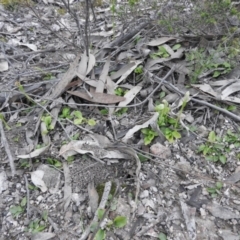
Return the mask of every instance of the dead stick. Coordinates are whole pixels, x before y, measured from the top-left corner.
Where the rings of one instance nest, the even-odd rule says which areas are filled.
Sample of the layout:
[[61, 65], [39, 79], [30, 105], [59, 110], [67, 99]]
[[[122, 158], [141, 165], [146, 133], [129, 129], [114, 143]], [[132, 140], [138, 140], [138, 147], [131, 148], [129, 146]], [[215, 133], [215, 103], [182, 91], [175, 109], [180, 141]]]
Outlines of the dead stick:
[[0, 120], [0, 126], [1, 140], [6, 152], [6, 154], [7, 154], [10, 165], [12, 176], [14, 176], [16, 172], [14, 163], [14, 159], [10, 150], [10, 148], [7, 140], [5, 134], [1, 118]]

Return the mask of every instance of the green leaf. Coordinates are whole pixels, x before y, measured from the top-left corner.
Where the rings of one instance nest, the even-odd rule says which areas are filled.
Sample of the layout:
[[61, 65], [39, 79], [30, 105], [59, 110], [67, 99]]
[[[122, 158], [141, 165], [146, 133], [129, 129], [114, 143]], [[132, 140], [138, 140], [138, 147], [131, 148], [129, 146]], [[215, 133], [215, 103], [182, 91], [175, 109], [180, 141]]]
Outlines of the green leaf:
[[93, 222], [90, 227], [90, 231], [93, 232], [97, 229], [98, 223], [97, 222]]
[[99, 221], [100, 219], [101, 221], [104, 215], [105, 211], [104, 209], [103, 209], [98, 209], [97, 213]]
[[215, 71], [213, 75], [214, 79], [215, 78], [221, 75], [221, 72], [217, 71]]
[[94, 240], [104, 240], [106, 236], [105, 230], [101, 229], [99, 229], [96, 234], [94, 238]]
[[159, 95], [159, 97], [160, 99], [166, 96], [166, 92], [162, 91]]
[[76, 118], [78, 119], [74, 119], [74, 123], [75, 125], [79, 125], [82, 124], [83, 120], [83, 118]]
[[141, 131], [142, 133], [147, 135], [149, 133], [149, 129], [147, 128], [143, 128], [145, 129], [141, 129]]
[[63, 117], [65, 118], [70, 115], [70, 108], [68, 107], [63, 107], [62, 112]]
[[21, 208], [22, 207], [26, 206], [27, 200], [27, 198], [25, 196], [21, 201], [20, 206], [21, 204]]
[[80, 133], [76, 133], [76, 135], [75, 133], [71, 139], [74, 140], [78, 140], [80, 135]]
[[54, 166], [58, 168], [62, 167], [62, 163], [61, 162], [56, 160], [54, 164]]
[[173, 137], [177, 139], [181, 138], [181, 134], [179, 132], [175, 131], [172, 132]]
[[216, 188], [220, 190], [223, 186], [223, 183], [221, 182], [217, 182], [216, 184]]
[[48, 217], [48, 213], [47, 210], [44, 210], [42, 216], [43, 220], [46, 221], [47, 221]]
[[145, 156], [139, 153], [140, 154], [137, 154], [139, 159], [142, 163], [148, 161], [148, 158]]
[[107, 115], [109, 111], [107, 110], [109, 109], [101, 109], [100, 112], [102, 115]]
[[209, 133], [208, 140], [211, 142], [215, 142], [216, 140], [216, 136], [214, 131], [212, 131]]
[[210, 193], [216, 193], [216, 189], [214, 188], [207, 188], [207, 191]]
[[158, 237], [159, 239], [160, 240], [167, 240], [167, 237], [164, 233], [160, 233]]
[[173, 49], [174, 51], [180, 48], [181, 46], [181, 44], [176, 44], [172, 47], [172, 51]]
[[13, 216], [14, 217], [18, 217], [22, 212], [23, 214], [24, 209], [20, 206], [14, 206], [10, 208], [10, 212]]
[[225, 164], [227, 160], [226, 161], [226, 156], [222, 155], [219, 157], [219, 161], [223, 164]]
[[123, 216], [118, 216], [114, 219], [113, 223], [114, 221], [114, 226], [118, 228], [120, 228], [124, 227], [127, 223], [127, 218]]
[[93, 119], [89, 119], [88, 121], [88, 125], [93, 126], [97, 125], [96, 124], [96, 121]]
[[73, 113], [76, 118], [83, 118], [81, 111], [74, 111]]

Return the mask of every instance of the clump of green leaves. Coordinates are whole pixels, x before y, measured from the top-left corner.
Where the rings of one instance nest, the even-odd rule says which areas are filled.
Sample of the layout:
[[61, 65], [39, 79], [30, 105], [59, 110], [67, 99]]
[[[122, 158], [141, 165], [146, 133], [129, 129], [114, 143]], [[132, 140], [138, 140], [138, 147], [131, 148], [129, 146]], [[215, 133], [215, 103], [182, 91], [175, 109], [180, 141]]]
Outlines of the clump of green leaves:
[[[124, 216], [117, 216], [112, 220], [108, 219], [108, 220], [107, 224], [106, 224], [104, 229], [99, 229], [96, 234], [94, 239], [103, 240], [104, 240], [106, 236], [106, 232], [110, 230], [110, 229], [119, 228], [123, 228], [127, 223], [127, 218]], [[104, 215], [105, 211], [104, 209], [98, 209], [97, 215], [99, 220], [103, 220], [102, 219]], [[97, 223], [94, 223], [91, 227], [91, 231], [94, 231], [97, 225]]]
[[207, 190], [211, 195], [212, 198], [213, 196], [213, 198], [220, 194], [220, 190], [221, 190], [223, 186], [222, 182], [216, 182], [215, 186], [213, 187], [208, 187]]
[[143, 67], [144, 66], [140, 65], [139, 66], [135, 68], [134, 72], [137, 74], [142, 74], [143, 72]]
[[114, 90], [115, 95], [120, 96], [124, 96], [127, 91], [127, 90], [122, 89], [124, 88], [119, 87]]
[[115, 112], [115, 115], [119, 117], [120, 116], [127, 112], [128, 110], [128, 108], [126, 107], [122, 107], [124, 108], [121, 108]]
[[46, 115], [42, 117], [41, 120], [41, 121], [45, 123], [47, 130], [47, 131], [46, 133], [43, 134], [47, 134], [48, 133], [48, 130], [53, 130], [54, 128], [54, 126], [52, 124], [52, 117], [50, 115]]
[[11, 11], [15, 10], [18, 6], [20, 6], [32, 3], [32, 1], [28, 0], [0, 0], [0, 4], [2, 4], [7, 10], [11, 10]]
[[225, 61], [221, 62], [222, 63], [217, 62], [219, 59], [213, 56], [217, 55], [220, 50], [212, 53], [213, 54], [209, 54], [202, 48], [198, 49], [192, 50], [190, 52], [186, 53], [186, 61], [193, 63], [193, 64], [190, 68], [191, 72], [190, 77], [191, 82], [196, 82], [201, 75], [206, 73], [209, 72], [212, 77], [216, 78], [223, 74], [229, 73], [231, 71], [232, 67], [232, 66], [229, 62]]
[[72, 118], [71, 113], [71, 111], [69, 107], [64, 106], [62, 109], [62, 111], [59, 117], [65, 119], [71, 119]]
[[[177, 139], [181, 138], [179, 121], [179, 116], [178, 118], [174, 118], [170, 116], [169, 111], [170, 113], [170, 108], [167, 101], [163, 100], [163, 103], [160, 104], [155, 107], [155, 110], [159, 113], [158, 122], [157, 122], [159, 127], [163, 134], [170, 143], [174, 142]], [[181, 112], [183, 109], [184, 108], [181, 108]], [[185, 107], [185, 106], [186, 105], [182, 106]]]
[[0, 114], [0, 119], [3, 123], [7, 130], [10, 130], [11, 129], [8, 125], [4, 118], [4, 116], [1, 112]]
[[63, 107], [60, 117], [60, 118], [67, 119], [73, 119], [74, 124], [79, 125], [85, 123], [86, 123], [91, 126], [92, 126], [96, 125], [96, 121], [93, 119], [88, 119], [84, 118], [82, 112], [78, 110], [74, 110], [72, 113], [70, 108], [65, 106], [66, 107]]
[[46, 222], [48, 218], [48, 214], [47, 211], [44, 211], [40, 219], [36, 219], [30, 222], [27, 228], [26, 227], [26, 231], [33, 233], [35, 233], [42, 232], [47, 226]]
[[[161, 45], [162, 46], [158, 46], [158, 51], [154, 53], [150, 54], [150, 57], [154, 59], [158, 58], [158, 57], [162, 58], [166, 58], [170, 57], [170, 54], [165, 47]], [[178, 50], [181, 46], [181, 44], [175, 44], [172, 48], [173, 52], [174, 51]]]
[[21, 201], [19, 205], [15, 205], [10, 208], [10, 212], [13, 216], [14, 218], [17, 217], [23, 213], [24, 213], [25, 209], [26, 209], [27, 199], [25, 196]]
[[240, 148], [240, 139], [238, 135], [233, 133], [229, 130], [228, 130], [226, 134], [223, 138], [217, 137], [214, 131], [210, 131], [208, 138], [208, 142], [199, 146], [198, 151], [198, 152], [203, 154], [207, 160], [215, 162], [220, 162], [223, 164], [225, 164], [227, 160], [226, 157], [226, 153], [230, 152], [231, 151], [230, 147]]
[[156, 136], [158, 136], [158, 135], [155, 131], [150, 128], [144, 128], [146, 129], [142, 129], [141, 132], [143, 133], [144, 137], [144, 144], [147, 145], [151, 143]]
[[51, 158], [47, 158], [47, 162], [48, 164], [53, 166], [57, 168], [61, 168], [62, 166], [62, 164], [59, 160]]

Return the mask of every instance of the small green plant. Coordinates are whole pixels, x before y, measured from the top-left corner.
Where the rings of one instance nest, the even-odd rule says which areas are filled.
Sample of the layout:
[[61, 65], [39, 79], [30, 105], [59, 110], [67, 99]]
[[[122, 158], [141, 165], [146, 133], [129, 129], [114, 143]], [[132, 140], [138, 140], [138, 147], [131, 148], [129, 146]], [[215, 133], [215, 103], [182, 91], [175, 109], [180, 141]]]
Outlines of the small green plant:
[[11, 129], [8, 125], [4, 118], [4, 116], [1, 112], [0, 114], [0, 119], [3, 123], [7, 130], [10, 130]]
[[78, 140], [80, 135], [80, 133], [78, 133], [74, 134], [71, 138], [73, 140]]
[[71, 164], [74, 160], [74, 156], [69, 156], [67, 159], [68, 164]]
[[50, 115], [46, 115], [41, 118], [42, 122], [44, 122], [46, 126], [47, 130], [47, 132], [44, 132], [44, 134], [47, 134], [48, 132], [48, 130], [53, 130], [54, 128], [54, 126], [52, 124], [52, 117]]
[[220, 162], [223, 164], [227, 163], [226, 162], [226, 157], [224, 154], [224, 145], [225, 144], [221, 143], [221, 139], [218, 137], [216, 135], [214, 131], [211, 131], [209, 134], [208, 138], [208, 142], [199, 146], [198, 151], [198, 152], [203, 153], [206, 159], [207, 160], [215, 162]]
[[108, 115], [109, 112], [108, 109], [104, 108], [105, 109], [101, 109], [100, 112], [102, 115]]
[[43, 80], [51, 80], [53, 77], [52, 73], [47, 73], [43, 76]]
[[17, 217], [23, 213], [24, 213], [26, 207], [27, 199], [25, 196], [21, 201], [20, 205], [14, 206], [13, 205], [10, 209], [10, 212], [13, 216], [14, 218]]
[[207, 190], [211, 195], [212, 198], [217, 197], [217, 195], [221, 194], [220, 193], [221, 188], [222, 190], [223, 184], [220, 182], [216, 182], [215, 186], [213, 187], [211, 187], [207, 188]]
[[70, 108], [65, 106], [64, 108], [63, 106], [62, 112], [60, 116], [60, 118], [67, 119], [71, 119], [72, 118], [70, 110]]
[[135, 68], [134, 72], [137, 74], [142, 74], [143, 72], [143, 67], [144, 66], [140, 65], [136, 68]]
[[192, 68], [191, 69], [192, 73], [190, 75], [190, 79], [192, 83], [196, 82], [201, 75], [209, 71], [211, 71], [212, 77], [216, 78], [223, 74], [229, 73], [231, 71], [232, 67], [232, 66], [229, 62], [225, 61], [221, 63], [216, 62], [217, 60], [215, 56], [221, 50], [217, 50], [209, 55], [204, 49], [200, 48], [200, 49], [190, 51], [189, 53], [186, 53], [186, 59], [188, 62], [192, 62], [194, 63]]
[[79, 125], [81, 124], [86, 120], [83, 116], [81, 112], [82, 111], [75, 111], [73, 112], [74, 118], [74, 124]]
[[29, 232], [34, 233], [42, 232], [46, 227], [46, 224], [42, 224], [41, 221], [42, 223], [41, 219], [37, 219], [35, 220], [30, 222], [30, 223], [26, 230]]
[[119, 87], [118, 89], [117, 87], [114, 91], [115, 95], [120, 96], [124, 96], [126, 92], [126, 90], [123, 90], [125, 89]]
[[185, 106], [183, 103], [180, 112], [179, 110], [178, 117], [176, 118], [174, 118], [169, 115], [170, 109], [170, 108], [167, 101], [163, 100], [161, 104], [160, 104], [155, 107], [155, 111], [159, 113], [158, 122], [157, 122], [159, 127], [163, 134], [170, 143], [172, 143], [177, 139], [181, 138], [179, 121], [181, 113], [182, 113], [183, 109]]
[[87, 122], [88, 125], [91, 126], [95, 126], [96, 125], [96, 121], [93, 119], [88, 119]]
[[124, 107], [115, 112], [115, 115], [119, 117], [120, 116], [121, 116], [128, 111], [128, 108], [126, 107]]
[[167, 238], [166, 234], [165, 234], [161, 232], [158, 237], [159, 240], [167, 240]]
[[46, 222], [47, 222], [48, 217], [48, 213], [45, 209], [42, 214], [40, 219], [36, 219], [30, 222], [28, 226], [25, 230], [29, 232], [34, 233], [42, 232], [47, 226]]
[[0, 4], [2, 4], [7, 10], [11, 10], [11, 11], [15, 10], [18, 6], [20, 6], [32, 3], [30, 0], [0, 0]]
[[164, 58], [168, 58], [170, 55], [166, 49], [165, 50], [164, 46], [159, 46], [158, 49], [158, 51], [154, 53], [150, 54], [150, 57], [154, 59], [159, 58], [157, 57]]
[[62, 166], [62, 164], [59, 160], [51, 158], [47, 158], [47, 162], [48, 164], [53, 166], [57, 168], [61, 168]]
[[[104, 229], [99, 229], [96, 234], [94, 239], [99, 240], [104, 240], [106, 236], [106, 232], [111, 229], [118, 228], [123, 228], [127, 223], [127, 218], [123, 216], [117, 216], [112, 220], [108, 219], [108, 220], [107, 224], [106, 224]], [[100, 221], [103, 217], [105, 212], [106, 211], [102, 209], [98, 209], [97, 215], [98, 213], [98, 218]], [[96, 229], [97, 223], [94, 223], [91, 227], [91, 231], [94, 231]]]
[[25, 159], [21, 159], [19, 160], [20, 168], [24, 168], [25, 169], [30, 167], [31, 165], [29, 161], [30, 160]]
[[144, 143], [145, 145], [149, 145], [153, 140], [157, 135], [158, 137], [158, 135], [155, 131], [150, 128], [145, 128], [140, 131], [143, 133], [144, 137]]

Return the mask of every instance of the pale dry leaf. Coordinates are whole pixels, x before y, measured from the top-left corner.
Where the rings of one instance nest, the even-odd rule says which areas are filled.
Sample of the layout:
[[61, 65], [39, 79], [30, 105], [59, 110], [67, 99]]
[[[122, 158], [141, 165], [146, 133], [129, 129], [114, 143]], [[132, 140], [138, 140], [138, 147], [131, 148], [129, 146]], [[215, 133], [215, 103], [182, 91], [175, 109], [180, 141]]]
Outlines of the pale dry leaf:
[[172, 56], [173, 56], [175, 52], [174, 52], [170, 46], [166, 44], [161, 45], [163, 46], [168, 53]]
[[44, 175], [44, 171], [40, 170], [36, 170], [36, 171], [30, 173], [31, 175], [31, 180], [33, 184], [37, 187], [41, 189], [42, 192], [46, 192], [47, 190], [47, 188], [43, 180], [42, 179]]
[[87, 70], [88, 58], [86, 54], [86, 52], [85, 50], [81, 57], [81, 59], [76, 71], [76, 74], [79, 74], [83, 76], [83, 80], [82, 78], [83, 81], [86, 75]]
[[72, 197], [72, 193], [71, 180], [71, 176], [69, 168], [67, 163], [65, 162], [63, 163], [64, 177], [64, 198], [63, 205], [64, 211], [66, 211], [71, 201]]
[[111, 78], [108, 76], [107, 75], [106, 84], [107, 93], [110, 94], [114, 94], [115, 96], [115, 90], [116, 86], [115, 82], [113, 82]]
[[3, 72], [8, 70], [9, 66], [7, 61], [5, 60], [0, 60], [0, 72]]
[[236, 82], [232, 84], [223, 90], [221, 95], [221, 99], [223, 100], [227, 99], [225, 98], [232, 94], [239, 91], [240, 89], [240, 82], [238, 82], [240, 81]]
[[94, 213], [96, 212], [94, 211], [96, 211], [98, 207], [99, 197], [98, 193], [95, 188], [94, 186], [94, 182], [92, 181], [88, 183], [88, 188], [87, 186], [88, 191], [89, 201], [89, 205], [91, 208], [91, 212]]
[[96, 88], [96, 92], [99, 93], [103, 93], [106, 80], [106, 79], [108, 75], [110, 64], [110, 58], [109, 56], [104, 66], [101, 74], [97, 83], [98, 83]]
[[214, 217], [218, 217], [218, 218], [226, 220], [233, 219], [239, 219], [240, 217], [240, 215], [234, 212], [233, 209], [227, 208], [229, 207], [224, 207], [218, 204], [214, 203], [211, 203], [207, 205], [206, 208]]
[[108, 31], [103, 31], [95, 33], [92, 33], [91, 36], [96, 37], [100, 36], [101, 37], [109, 37], [113, 35], [114, 33], [114, 31], [112, 30]]
[[162, 38], [155, 39], [151, 41], [148, 43], [147, 44], [147, 45], [152, 46], [158, 46], [163, 44], [169, 41], [174, 40], [177, 38], [169, 37], [160, 37]]
[[40, 232], [36, 233], [32, 233], [31, 240], [44, 240], [53, 239], [56, 235], [55, 233], [47, 232]]
[[0, 194], [4, 191], [8, 189], [8, 183], [9, 183], [7, 179], [7, 176], [5, 171], [2, 171], [0, 174]]
[[95, 92], [91, 93], [92, 97], [92, 99], [86, 92], [72, 91], [67, 91], [68, 93], [79, 97], [89, 101], [91, 102], [105, 104], [111, 104], [118, 103], [125, 100], [125, 97], [123, 97], [111, 94], [103, 93], [97, 93]]
[[229, 79], [225, 80], [213, 81], [209, 81], [209, 84], [212, 86], [219, 86], [223, 87], [228, 85], [239, 81], [238, 79]]
[[90, 72], [93, 68], [95, 66], [96, 60], [94, 55], [90, 53], [89, 54], [88, 65], [86, 75], [90, 73]]
[[195, 216], [196, 212], [196, 208], [191, 207], [187, 205], [187, 204], [182, 201], [180, 201], [181, 205], [181, 208], [185, 222], [187, 229], [189, 237], [189, 239], [194, 240], [195, 240], [197, 236], [196, 229]]
[[39, 149], [37, 149], [30, 153], [25, 155], [18, 155], [17, 158], [23, 159], [27, 159], [34, 158], [39, 156], [48, 150], [50, 146], [50, 144], [47, 146], [45, 146]]
[[154, 113], [152, 117], [147, 121], [144, 123], [140, 125], [137, 125], [130, 129], [126, 134], [122, 140], [124, 142], [125, 142], [130, 138], [134, 135], [133, 134], [140, 130], [144, 128], [146, 128], [151, 124], [157, 121], [159, 114], [160, 113], [155, 112], [157, 113]]
[[203, 84], [192, 84], [192, 86], [197, 88], [204, 92], [205, 92], [215, 97], [218, 97], [219, 95], [219, 93], [215, 92], [209, 84], [205, 83]]
[[117, 82], [116, 84], [118, 85], [120, 83], [130, 75], [135, 69], [138, 65], [142, 63], [142, 60], [138, 60], [133, 62], [133, 66], [129, 67], [129, 69], [124, 73], [123, 74]]
[[8, 43], [14, 46], [25, 46], [34, 51], [37, 51], [37, 46], [35, 44], [23, 43], [21, 42], [17, 39], [10, 39]]
[[119, 70], [111, 75], [111, 79], [114, 80], [120, 77], [120, 78], [117, 82], [116, 84], [118, 85], [121, 82], [129, 75], [130, 75], [133, 70], [140, 64], [143, 62], [139, 60], [140, 61], [137, 61], [131, 62], [124, 66]]
[[148, 59], [148, 60], [145, 67], [149, 70], [150, 68], [156, 64], [165, 62], [169, 61], [173, 59], [178, 59], [182, 57], [183, 55], [183, 51], [184, 53], [185, 48], [180, 48], [178, 49], [177, 50], [177, 51], [173, 53], [170, 57], [164, 58]]
[[129, 104], [135, 97], [140, 91], [143, 88], [140, 86], [135, 86], [131, 89], [124, 95], [125, 99], [125, 100], [120, 102], [118, 105], [120, 107], [127, 106], [127, 104]]
[[100, 159], [105, 158], [110, 158], [119, 159], [125, 158], [125, 155], [116, 150], [107, 150], [103, 148], [103, 144], [101, 141], [100, 144], [98, 139], [86, 139], [88, 140], [78, 141], [71, 141], [71, 142], [67, 144], [62, 146], [60, 150], [59, 155], [63, 156], [66, 159], [70, 156], [74, 155], [78, 153], [83, 154], [90, 153], [94, 156]]

